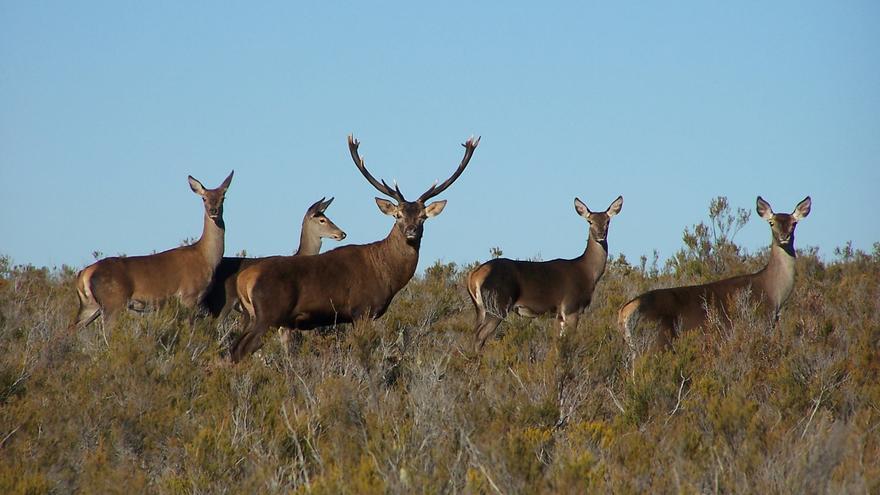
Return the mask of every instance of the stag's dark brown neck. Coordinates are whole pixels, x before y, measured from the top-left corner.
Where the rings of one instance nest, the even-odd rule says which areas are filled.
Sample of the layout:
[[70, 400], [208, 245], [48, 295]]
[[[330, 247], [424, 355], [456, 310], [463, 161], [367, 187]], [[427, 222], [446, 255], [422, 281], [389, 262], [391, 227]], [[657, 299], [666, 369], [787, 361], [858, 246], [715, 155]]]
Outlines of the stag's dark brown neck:
[[305, 255], [307, 256], [319, 254], [321, 248], [322, 242], [321, 236], [309, 231], [308, 216], [302, 224], [299, 247], [295, 255]]
[[202, 237], [193, 245], [200, 252], [208, 264], [212, 266], [217, 266], [222, 258], [224, 253], [225, 245], [225, 224], [222, 218], [213, 219], [205, 213]]
[[420, 239], [414, 242], [407, 240], [405, 236], [397, 226], [393, 225], [391, 231], [385, 239], [373, 245], [373, 251], [371, 255], [378, 268], [387, 275], [389, 283], [395, 292], [401, 289], [413, 277], [418, 263]]
[[606, 264], [608, 251], [607, 250], [607, 241], [598, 242], [592, 236], [588, 236], [587, 245], [583, 254], [578, 259], [580, 263], [584, 266], [591, 277], [596, 280], [601, 277], [604, 272]]

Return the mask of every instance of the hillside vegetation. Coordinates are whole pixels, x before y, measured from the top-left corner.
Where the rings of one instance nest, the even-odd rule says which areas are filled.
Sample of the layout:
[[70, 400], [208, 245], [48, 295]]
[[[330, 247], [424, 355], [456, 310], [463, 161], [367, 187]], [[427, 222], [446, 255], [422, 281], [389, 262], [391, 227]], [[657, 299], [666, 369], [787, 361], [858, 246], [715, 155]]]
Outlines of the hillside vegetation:
[[437, 263], [411, 281], [381, 320], [283, 338], [270, 331], [260, 352], [233, 367], [226, 355], [238, 321], [217, 324], [202, 318], [191, 329], [185, 310], [173, 303], [147, 315], [126, 315], [114, 332], [103, 332], [100, 322], [76, 334], [65, 329], [75, 311], [74, 270], [16, 266], [6, 257], [0, 263], [0, 493], [422, 493], [707, 493], [879, 493], [880, 484], [880, 243], [868, 254], [844, 246], [826, 261], [809, 248], [799, 253], [795, 290], [775, 328], [743, 307], [729, 328], [718, 323], [679, 338], [671, 351], [644, 354], [627, 368], [628, 351], [616, 328], [616, 309], [646, 289], [712, 280], [761, 268], [767, 252], [744, 253], [732, 239], [749, 214], [732, 212], [721, 197], [713, 203], [709, 221], [685, 230], [682, 250], [668, 261], [612, 259], [579, 329], [560, 338], [553, 319], [509, 317], [478, 357], [471, 354], [474, 314], [463, 283], [470, 266]]

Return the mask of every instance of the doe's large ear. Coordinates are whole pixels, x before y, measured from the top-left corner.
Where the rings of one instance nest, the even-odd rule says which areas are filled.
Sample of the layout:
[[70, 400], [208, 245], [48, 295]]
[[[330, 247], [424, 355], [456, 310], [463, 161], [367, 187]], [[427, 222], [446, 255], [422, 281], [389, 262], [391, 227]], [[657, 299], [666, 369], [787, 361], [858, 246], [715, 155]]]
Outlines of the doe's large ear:
[[375, 200], [380, 210], [384, 214], [393, 216], [397, 210], [397, 206], [392, 202], [382, 198], [376, 197], [375, 196]]
[[428, 218], [434, 217], [440, 214], [446, 206], [447, 200], [442, 200], [433, 202], [426, 206], [425, 212]]
[[234, 174], [234, 170], [232, 170], [230, 174], [228, 176], [219, 187], [218, 189], [221, 189], [224, 194], [230, 185]]
[[314, 203], [308, 207], [307, 212], [307, 214], [312, 215], [322, 211], [322, 206], [325, 199], [325, 197], [322, 197], [322, 198]]
[[797, 220], [807, 217], [810, 212], [811, 208], [811, 198], [808, 196], [798, 204], [792, 214], [793, 217]]
[[623, 199], [622, 195], [613, 201], [606, 211], [606, 214], [610, 217], [617, 215], [621, 211], [623, 203]]
[[319, 211], [323, 213], [329, 206], [333, 201], [336, 198], [332, 197], [325, 201], [321, 200], [323, 201], [320, 207]]
[[769, 203], [764, 200], [758, 195], [756, 203], [756, 210], [760, 217], [764, 219], [769, 221], [773, 216], [773, 212], [771, 207]]
[[577, 214], [584, 217], [588, 216], [591, 213], [589, 209], [577, 196], [574, 200], [574, 204], [575, 208]]
[[203, 185], [198, 180], [191, 176], [188, 177], [189, 184], [193, 192], [201, 196], [205, 195], [206, 191]]

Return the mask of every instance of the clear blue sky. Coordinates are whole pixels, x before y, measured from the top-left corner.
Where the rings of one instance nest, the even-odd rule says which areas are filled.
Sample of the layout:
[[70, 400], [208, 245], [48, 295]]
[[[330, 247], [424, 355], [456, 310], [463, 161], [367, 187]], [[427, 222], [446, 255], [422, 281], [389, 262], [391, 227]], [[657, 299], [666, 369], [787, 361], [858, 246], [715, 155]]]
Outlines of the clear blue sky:
[[[254, 255], [289, 253], [297, 244], [300, 219], [307, 206], [324, 195], [337, 197], [327, 214], [350, 235], [345, 243], [365, 243], [384, 237], [393, 223], [373, 204], [376, 193], [357, 172], [346, 151], [345, 136], [354, 131], [373, 175], [398, 182], [410, 199], [453, 171], [461, 156], [460, 143], [473, 133], [484, 138], [467, 171], [441, 198], [450, 201], [442, 214], [426, 223], [420, 268], [439, 260], [461, 262], [486, 260], [493, 245], [515, 258], [577, 256], [584, 248], [587, 228], [572, 207], [576, 195], [597, 211], [623, 193], [626, 204], [610, 226], [610, 250], [635, 260], [657, 248], [664, 259], [680, 247], [683, 228], [706, 218], [710, 198], [725, 194], [733, 205], [753, 209], [756, 195], [763, 195], [777, 211], [790, 211], [806, 194], [813, 197], [813, 212], [798, 228], [798, 247], [817, 246], [825, 257], [848, 240], [867, 251], [880, 236], [876, 195], [880, 181], [880, 2], [659, 2], [642, 5], [578, 2], [521, 6], [498, 2], [202, 2], [0, 2], [0, 251], [19, 263], [82, 266], [92, 261], [91, 252], [144, 254], [177, 246], [182, 239], [200, 235], [203, 206], [187, 185], [187, 173], [215, 188], [231, 169], [237, 171], [226, 201], [227, 255], [243, 249]], [[769, 243], [768, 227], [755, 215], [736, 239], [752, 251]]]

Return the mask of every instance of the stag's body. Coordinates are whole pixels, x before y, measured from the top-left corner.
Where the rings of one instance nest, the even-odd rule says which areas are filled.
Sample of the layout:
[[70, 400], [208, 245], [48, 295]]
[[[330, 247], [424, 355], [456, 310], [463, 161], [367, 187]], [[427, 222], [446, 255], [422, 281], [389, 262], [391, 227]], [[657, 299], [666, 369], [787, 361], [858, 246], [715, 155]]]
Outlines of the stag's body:
[[811, 203], [809, 196], [796, 206], [793, 214], [774, 214], [768, 203], [758, 196], [757, 212], [771, 224], [772, 238], [769, 260], [766, 266], [758, 272], [734, 277], [700, 285], [655, 289], [642, 294], [625, 304], [619, 311], [618, 324], [624, 337], [635, 354], [635, 341], [640, 339], [633, 333], [638, 331], [637, 325], [640, 320], [654, 321], [657, 326], [657, 333], [651, 336], [656, 348], [668, 347], [677, 334], [706, 324], [710, 310], [721, 316], [721, 322], [728, 325], [741, 295], [747, 295], [750, 303], [762, 314], [774, 321], [778, 318], [779, 312], [791, 293], [794, 285], [795, 265], [794, 229], [798, 221], [809, 214]]
[[316, 256], [270, 258], [248, 267], [237, 276], [236, 288], [246, 320], [251, 323], [233, 347], [231, 357], [236, 362], [260, 347], [262, 335], [272, 326], [281, 326], [293, 329], [312, 329], [319, 326], [350, 322], [360, 318], [378, 318], [384, 314], [397, 292], [411, 279], [417, 266], [424, 221], [439, 214], [445, 206], [446, 200], [425, 204], [427, 200], [439, 194], [455, 181], [467, 165], [479, 141], [469, 140], [465, 145], [465, 156], [455, 173], [441, 184], [432, 186], [415, 201], [406, 201], [398, 187], [391, 188], [383, 181], [378, 181], [370, 175], [357, 151], [359, 143], [349, 135], [349, 147], [354, 163], [372, 186], [396, 200], [398, 204], [376, 197], [377, 204], [382, 212], [395, 218], [395, 224], [386, 238], [369, 244], [345, 246]]
[[195, 307], [207, 292], [224, 251], [225, 227], [222, 216], [222, 208], [225, 192], [232, 178], [232, 173], [218, 189], [207, 190], [195, 179], [189, 177], [192, 190], [202, 196], [205, 202], [204, 228], [201, 238], [193, 244], [146, 256], [116, 257], [104, 258], [80, 271], [77, 276], [76, 287], [79, 300], [79, 310], [69, 328], [84, 328], [103, 313], [105, 323], [110, 324], [120, 312], [128, 308], [141, 311], [150, 306], [154, 306], [175, 296], [187, 307]]
[[[204, 301], [205, 309], [215, 318], [223, 320], [234, 307], [238, 301], [236, 290], [236, 277], [241, 271], [257, 262], [268, 258], [222, 257], [214, 275], [214, 281]], [[341, 240], [346, 237], [345, 232], [338, 228], [324, 213], [326, 209], [334, 199], [331, 198], [325, 202], [323, 198], [308, 208], [302, 222], [299, 247], [294, 256], [309, 256], [319, 254], [324, 237]]]
[[412, 278], [418, 262], [419, 246], [410, 244], [396, 227], [384, 240], [364, 245], [344, 246], [311, 258], [282, 257], [270, 258], [251, 269], [246, 269], [238, 278], [238, 290], [241, 295], [243, 311], [258, 319], [256, 326], [278, 326], [307, 330], [321, 326], [352, 322], [359, 317], [376, 318], [383, 316], [394, 296]]
[[622, 206], [621, 196], [605, 212], [593, 213], [576, 197], [575, 203], [576, 211], [590, 222], [590, 231], [584, 254], [574, 259], [558, 259], [541, 262], [521, 261], [502, 258], [492, 260], [481, 265], [468, 275], [467, 287], [477, 314], [475, 351], [479, 352], [500, 323], [512, 311], [527, 317], [536, 317], [543, 314], [555, 314], [562, 333], [568, 328], [576, 328], [580, 315], [590, 305], [595, 288], [605, 269], [607, 257], [607, 234], [610, 218], [619, 212]]

